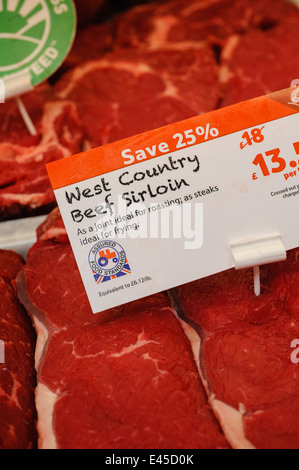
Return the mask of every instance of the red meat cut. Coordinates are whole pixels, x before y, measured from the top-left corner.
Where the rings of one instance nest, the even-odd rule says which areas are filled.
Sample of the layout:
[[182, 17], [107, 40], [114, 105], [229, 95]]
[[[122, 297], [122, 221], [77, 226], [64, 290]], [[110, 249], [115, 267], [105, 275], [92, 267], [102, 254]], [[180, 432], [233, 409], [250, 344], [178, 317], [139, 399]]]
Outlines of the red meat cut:
[[72, 48], [65, 61], [62, 66], [54, 77], [56, 79], [57, 75], [61, 75], [69, 69], [91, 60], [95, 60], [100, 58], [108, 52], [112, 50], [114, 41], [113, 34], [113, 24], [111, 23], [106, 23], [92, 24], [85, 28], [78, 31]]
[[47, 85], [42, 85], [22, 98], [37, 131], [37, 136], [32, 136], [28, 131], [20, 114], [14, 99], [9, 100], [0, 106], [0, 219], [1, 220], [47, 212], [56, 203], [47, 174], [45, 164], [58, 159], [77, 153], [80, 149], [82, 138], [76, 107], [73, 102], [57, 100], [52, 89]]
[[221, 105], [226, 106], [272, 92], [290, 87], [293, 80], [299, 78], [299, 65], [296, 59], [299, 37], [299, 18], [295, 17], [289, 20], [285, 20], [270, 30], [266, 31], [253, 30], [241, 36], [235, 35], [229, 38], [222, 52], [222, 63], [220, 76], [223, 87], [224, 98]]
[[36, 383], [34, 363], [35, 333], [30, 320], [18, 299], [15, 287], [15, 278], [18, 272], [22, 268], [24, 263], [20, 256], [13, 252], [0, 250], [0, 329], [1, 351], [0, 376], [0, 449], [31, 449], [36, 448], [37, 438], [35, 426], [36, 416], [34, 397], [34, 390]]
[[105, 449], [176, 448], [228, 448], [227, 444], [208, 405], [197, 371], [190, 347], [166, 295], [160, 294], [105, 312], [104, 316], [92, 314], [59, 212], [55, 210], [38, 230], [39, 239], [29, 253], [27, 264], [17, 279], [20, 298], [33, 318], [38, 336], [36, 358], [37, 380], [36, 400], [38, 416], [39, 448], [101, 448]]
[[76, 102], [86, 138], [89, 143], [90, 147], [95, 147], [172, 123], [216, 108], [219, 100], [218, 69], [213, 54], [209, 48], [193, 46], [183, 50], [179, 47], [174, 46], [168, 49], [161, 49], [153, 51], [125, 50], [119, 51], [106, 55], [103, 59], [85, 64], [64, 75], [57, 85], [56, 90], [61, 99], [69, 99]]
[[243, 33], [252, 28], [267, 28], [278, 22], [283, 18], [298, 17], [298, 9], [290, 3], [279, 0], [196, 0], [173, 0], [168, 2], [154, 3], [139, 6], [130, 10], [119, 17], [117, 28], [116, 43], [121, 47], [161, 47], [173, 43], [190, 41], [195, 42], [203, 41], [215, 45], [221, 45], [224, 39], [235, 33]]
[[261, 277], [262, 291], [260, 296], [256, 297], [253, 290], [253, 278], [251, 270], [231, 270], [179, 287], [175, 295], [182, 319], [187, 323], [186, 332], [192, 342], [194, 354], [214, 411], [228, 440], [233, 448], [286, 449], [297, 449], [299, 445], [299, 366], [291, 361], [291, 342], [298, 337], [299, 325], [299, 249], [288, 252], [287, 261], [261, 267]]
[[99, 15], [103, 9], [105, 5], [109, 3], [107, 0], [75, 0], [75, 2], [77, 13], [78, 21], [79, 25], [94, 22], [97, 20]]

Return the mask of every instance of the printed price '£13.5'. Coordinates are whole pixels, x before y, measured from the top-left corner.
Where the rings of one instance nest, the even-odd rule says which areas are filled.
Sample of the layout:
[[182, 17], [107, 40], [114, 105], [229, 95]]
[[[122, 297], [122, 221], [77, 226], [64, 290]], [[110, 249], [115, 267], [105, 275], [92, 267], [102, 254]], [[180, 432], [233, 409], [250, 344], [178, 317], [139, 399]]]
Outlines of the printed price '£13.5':
[[[299, 174], [299, 160], [294, 159], [289, 162], [287, 162], [285, 158], [281, 156], [281, 152], [280, 148], [276, 148], [265, 152], [257, 154], [252, 163], [259, 168], [263, 176], [268, 176], [271, 174], [283, 173], [284, 179], [287, 180]], [[297, 155], [299, 154], [299, 142], [294, 142], [293, 146]], [[253, 173], [252, 178], [254, 180], [258, 179], [259, 177], [257, 173]]]

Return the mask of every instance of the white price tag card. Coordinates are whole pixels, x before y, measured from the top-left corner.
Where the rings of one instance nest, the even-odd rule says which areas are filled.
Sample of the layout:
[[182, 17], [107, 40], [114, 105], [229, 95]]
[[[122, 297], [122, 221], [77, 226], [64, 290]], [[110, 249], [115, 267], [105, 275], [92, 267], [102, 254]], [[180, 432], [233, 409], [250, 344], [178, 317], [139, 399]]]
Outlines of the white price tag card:
[[298, 201], [299, 196], [299, 108], [297, 99], [299, 88], [292, 88], [202, 115], [51, 163], [46, 166], [92, 309], [95, 313], [234, 267], [231, 245], [238, 240], [265, 239], [266, 234], [278, 234], [286, 251], [299, 245]]

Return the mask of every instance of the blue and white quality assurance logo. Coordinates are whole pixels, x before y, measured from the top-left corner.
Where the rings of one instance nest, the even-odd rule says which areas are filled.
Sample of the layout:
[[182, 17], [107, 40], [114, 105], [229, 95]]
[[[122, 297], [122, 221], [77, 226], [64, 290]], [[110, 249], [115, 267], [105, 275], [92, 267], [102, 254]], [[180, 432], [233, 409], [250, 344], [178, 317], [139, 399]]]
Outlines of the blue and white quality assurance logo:
[[96, 283], [99, 284], [131, 273], [130, 267], [127, 260], [126, 254], [121, 245], [113, 241], [108, 240], [104, 240], [95, 244], [90, 251], [88, 260]]

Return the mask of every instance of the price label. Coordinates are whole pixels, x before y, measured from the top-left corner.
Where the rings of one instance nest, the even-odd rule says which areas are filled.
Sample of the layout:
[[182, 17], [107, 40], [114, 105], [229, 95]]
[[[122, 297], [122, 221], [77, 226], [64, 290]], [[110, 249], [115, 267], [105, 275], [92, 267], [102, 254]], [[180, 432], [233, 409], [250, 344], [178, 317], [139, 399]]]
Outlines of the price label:
[[47, 168], [92, 309], [94, 313], [234, 267], [231, 247], [236, 241], [261, 239], [264, 247], [267, 234], [279, 234], [285, 250], [299, 246], [297, 212], [299, 196], [299, 161], [297, 156], [299, 147], [299, 109], [291, 89], [238, 104], [98, 148], [49, 164]]

